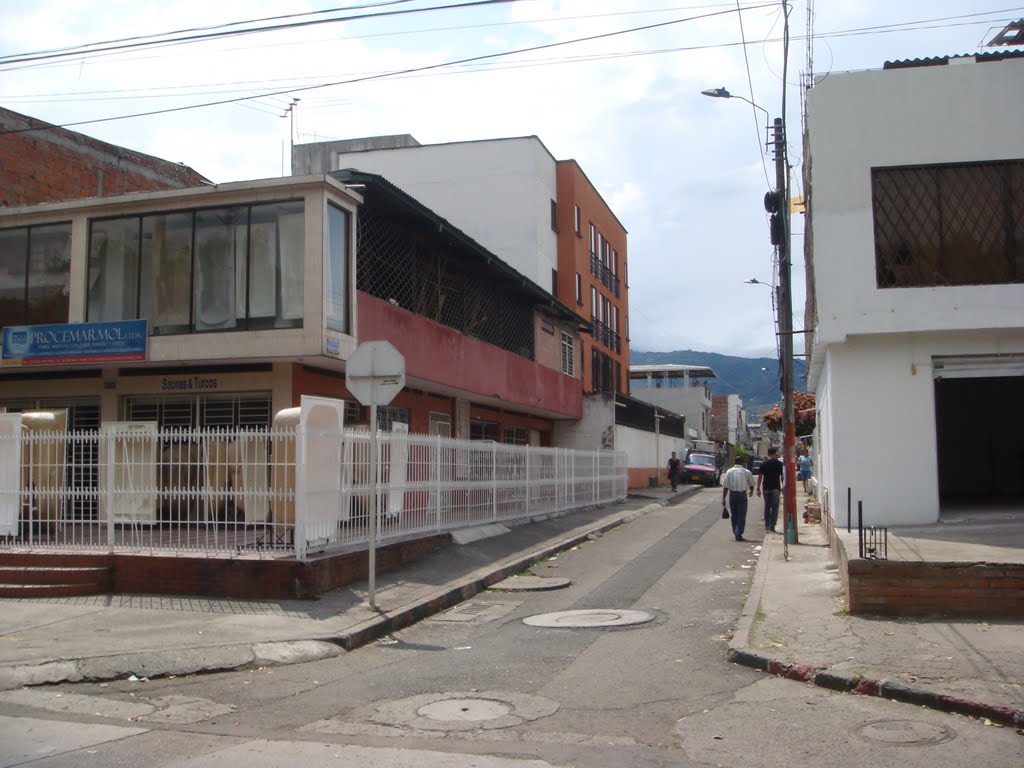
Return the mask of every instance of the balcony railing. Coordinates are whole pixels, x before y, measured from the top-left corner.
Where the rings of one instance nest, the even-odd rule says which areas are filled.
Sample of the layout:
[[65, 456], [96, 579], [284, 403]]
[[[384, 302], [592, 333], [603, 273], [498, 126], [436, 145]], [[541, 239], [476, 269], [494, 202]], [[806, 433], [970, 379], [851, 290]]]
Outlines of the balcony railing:
[[592, 253], [590, 256], [590, 269], [592, 276], [597, 277], [600, 282], [613, 293], [617, 299], [620, 295], [620, 281], [618, 277]]
[[604, 346], [618, 354], [621, 354], [621, 336], [609, 327], [592, 316], [591, 320], [592, 332], [593, 338]]

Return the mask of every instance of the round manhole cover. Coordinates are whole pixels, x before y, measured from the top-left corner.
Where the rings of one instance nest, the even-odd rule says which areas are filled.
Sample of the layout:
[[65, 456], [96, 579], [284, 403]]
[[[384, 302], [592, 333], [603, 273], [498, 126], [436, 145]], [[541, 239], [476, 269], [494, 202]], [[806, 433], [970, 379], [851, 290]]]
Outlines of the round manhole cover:
[[558, 710], [558, 703], [541, 697], [524, 694], [493, 691], [468, 692], [462, 691], [419, 695], [400, 700], [380, 703], [371, 717], [373, 723], [426, 731], [447, 731], [452, 732], [499, 729], [518, 726], [526, 722], [546, 717]]
[[862, 724], [853, 730], [854, 734], [872, 743], [896, 746], [928, 746], [941, 744], [956, 738], [956, 732], [947, 726], [912, 720], [878, 720]]
[[634, 610], [604, 609], [580, 609], [542, 614], [528, 617], [523, 620], [526, 624], [533, 626], [555, 628], [580, 628], [632, 626], [647, 623], [656, 617], [652, 614], [644, 611]]
[[421, 707], [416, 711], [420, 716], [442, 721], [451, 721], [468, 722], [490, 720], [505, 716], [511, 712], [513, 707], [507, 703], [488, 699], [471, 698], [441, 700]]

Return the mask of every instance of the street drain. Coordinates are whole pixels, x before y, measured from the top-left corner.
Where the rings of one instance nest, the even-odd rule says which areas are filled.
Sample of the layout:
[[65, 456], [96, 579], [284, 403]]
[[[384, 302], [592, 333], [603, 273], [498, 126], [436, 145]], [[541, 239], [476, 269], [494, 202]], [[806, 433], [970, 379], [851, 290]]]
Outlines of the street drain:
[[513, 727], [553, 714], [559, 707], [557, 702], [541, 697], [524, 694], [490, 691], [425, 694], [380, 704], [370, 719], [377, 724], [431, 731], [459, 731]]
[[931, 746], [948, 742], [956, 737], [956, 731], [946, 726], [911, 720], [877, 720], [865, 723], [852, 730], [854, 734], [872, 743], [894, 746]]
[[633, 626], [643, 624], [651, 621], [656, 617], [652, 614], [644, 611], [632, 610], [604, 609], [580, 609], [542, 614], [528, 617], [523, 620], [526, 624], [539, 627], [556, 628], [581, 628]]

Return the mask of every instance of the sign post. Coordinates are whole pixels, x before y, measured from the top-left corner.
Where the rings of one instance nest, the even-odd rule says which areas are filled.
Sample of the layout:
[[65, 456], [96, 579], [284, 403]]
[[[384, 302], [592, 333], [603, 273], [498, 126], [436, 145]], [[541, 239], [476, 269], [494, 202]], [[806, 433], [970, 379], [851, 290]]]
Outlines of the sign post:
[[369, 522], [368, 600], [369, 606], [376, 607], [375, 596], [376, 547], [379, 510], [379, 492], [380, 462], [378, 443], [377, 406], [389, 404], [405, 385], [405, 359], [388, 341], [371, 341], [360, 343], [346, 363], [346, 386], [350, 393], [362, 404], [370, 407], [370, 421], [371, 487], [372, 497]]

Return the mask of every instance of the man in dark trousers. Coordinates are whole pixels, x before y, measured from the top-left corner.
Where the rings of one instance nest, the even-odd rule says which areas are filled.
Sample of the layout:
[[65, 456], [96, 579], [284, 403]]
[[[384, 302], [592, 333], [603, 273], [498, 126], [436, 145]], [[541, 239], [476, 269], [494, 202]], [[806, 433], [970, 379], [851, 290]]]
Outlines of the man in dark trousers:
[[736, 457], [734, 466], [726, 472], [722, 479], [723, 490], [722, 503], [724, 509], [728, 498], [728, 508], [730, 513], [732, 528], [736, 541], [745, 541], [744, 536], [748, 497], [753, 496], [754, 490], [754, 482], [752, 473], [744, 466], [745, 460], [741, 457]]
[[768, 458], [761, 466], [757, 482], [757, 495], [761, 497], [763, 488], [765, 531], [775, 533], [776, 529], [784, 468], [783, 462], [777, 458], [777, 449], [772, 447], [767, 450]]
[[677, 456], [676, 452], [672, 452], [671, 457], [668, 461], [668, 474], [671, 485], [672, 492], [676, 492], [680, 471], [680, 462]]

